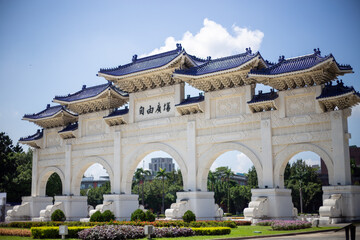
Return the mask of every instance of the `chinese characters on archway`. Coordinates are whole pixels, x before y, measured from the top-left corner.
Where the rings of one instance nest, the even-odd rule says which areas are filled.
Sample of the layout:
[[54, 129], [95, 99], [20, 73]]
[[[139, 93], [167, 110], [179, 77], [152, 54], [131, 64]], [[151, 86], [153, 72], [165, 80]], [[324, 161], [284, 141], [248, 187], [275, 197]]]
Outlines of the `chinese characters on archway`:
[[170, 102], [169, 102], [162, 104], [159, 101], [158, 104], [155, 106], [149, 105], [148, 107], [140, 106], [139, 109], [139, 115], [152, 114], [158, 114], [162, 112], [169, 112], [171, 109]]

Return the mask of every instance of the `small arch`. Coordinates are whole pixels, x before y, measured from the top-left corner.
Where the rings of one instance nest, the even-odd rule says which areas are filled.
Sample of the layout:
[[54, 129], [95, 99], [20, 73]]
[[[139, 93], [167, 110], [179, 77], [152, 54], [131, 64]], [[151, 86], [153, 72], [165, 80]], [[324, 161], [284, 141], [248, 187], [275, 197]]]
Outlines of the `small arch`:
[[279, 153], [276, 159], [274, 170], [274, 177], [275, 185], [281, 187], [279, 188], [284, 188], [284, 172], [287, 164], [292, 157], [301, 152], [308, 151], [314, 152], [322, 158], [325, 163], [328, 170], [329, 182], [330, 185], [334, 185], [333, 181], [334, 171], [334, 167], [333, 162], [329, 154], [320, 147], [314, 144], [306, 143], [300, 144], [294, 144], [286, 147], [283, 151]]
[[232, 142], [224, 143], [215, 144], [204, 154], [200, 157], [199, 161], [202, 165], [198, 167], [198, 171], [197, 180], [201, 191], [207, 191], [207, 180], [209, 171], [211, 166], [218, 157], [227, 151], [231, 151], [235, 150], [241, 152], [247, 156], [251, 160], [254, 165], [257, 172], [259, 186], [263, 185], [262, 177], [263, 173], [262, 165], [258, 156], [248, 147], [240, 143]]
[[80, 195], [80, 189], [82, 178], [86, 170], [92, 165], [96, 163], [101, 164], [106, 170], [109, 175], [111, 188], [111, 191], [113, 191], [113, 180], [114, 176], [113, 173], [112, 168], [108, 162], [104, 159], [98, 156], [91, 156], [90, 157], [86, 157], [86, 158], [81, 160], [81, 164], [77, 164], [73, 171], [71, 185], [71, 193], [75, 195]]
[[140, 146], [134, 150], [132, 154], [129, 154], [127, 158], [125, 158], [124, 165], [123, 178], [121, 182], [121, 189], [126, 191], [124, 192], [130, 195], [131, 191], [132, 179], [135, 171], [138, 165], [142, 159], [150, 153], [156, 151], [161, 151], [165, 152], [171, 156], [175, 160], [179, 166], [183, 177], [183, 182], [184, 186], [187, 186], [187, 181], [186, 177], [188, 172], [186, 164], [183, 159], [179, 152], [169, 145], [162, 143], [149, 143]]
[[40, 173], [38, 178], [38, 182], [37, 187], [38, 185], [37, 192], [36, 196], [46, 196], [46, 185], [49, 178], [53, 173], [57, 173], [58, 174], [60, 178], [62, 183], [62, 188], [64, 192], [64, 189], [65, 177], [61, 169], [57, 167], [47, 167]]

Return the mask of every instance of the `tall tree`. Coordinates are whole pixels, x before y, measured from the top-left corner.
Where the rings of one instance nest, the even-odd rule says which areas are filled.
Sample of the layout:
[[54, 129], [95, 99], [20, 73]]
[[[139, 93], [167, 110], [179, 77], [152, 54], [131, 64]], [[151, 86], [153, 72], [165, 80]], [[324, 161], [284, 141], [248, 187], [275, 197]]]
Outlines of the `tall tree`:
[[156, 177], [159, 178], [161, 178], [162, 182], [162, 198], [161, 213], [164, 214], [164, 207], [165, 191], [165, 187], [164, 183], [166, 182], [164, 182], [166, 175], [167, 177], [166, 168], [162, 169], [161, 167], [157, 173]]
[[144, 170], [143, 168], [137, 168], [137, 169], [135, 173], [135, 180], [136, 178], [139, 184], [139, 185], [138, 189], [140, 193], [140, 184], [142, 187], [141, 195], [142, 197], [142, 204], [144, 207], [144, 185], [146, 178], [146, 176], [150, 176], [151, 174], [152, 173], [148, 170]]
[[247, 185], [251, 187], [252, 188], [258, 188], [258, 182], [257, 173], [255, 167], [256, 166], [252, 166], [249, 170], [247, 174], [246, 173], [247, 179]]

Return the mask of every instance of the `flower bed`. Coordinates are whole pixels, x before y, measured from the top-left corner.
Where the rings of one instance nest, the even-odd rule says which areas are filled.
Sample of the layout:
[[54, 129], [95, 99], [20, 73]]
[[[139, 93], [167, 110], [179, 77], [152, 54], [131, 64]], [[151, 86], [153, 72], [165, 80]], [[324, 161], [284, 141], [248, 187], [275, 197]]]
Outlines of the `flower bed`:
[[311, 223], [306, 221], [292, 220], [264, 220], [259, 222], [255, 225], [264, 226], [271, 226], [273, 230], [295, 230], [300, 229], [309, 228], [313, 225]]
[[8, 229], [0, 228], [0, 236], [15, 236], [26, 237], [30, 237], [31, 235], [31, 231], [27, 229]]

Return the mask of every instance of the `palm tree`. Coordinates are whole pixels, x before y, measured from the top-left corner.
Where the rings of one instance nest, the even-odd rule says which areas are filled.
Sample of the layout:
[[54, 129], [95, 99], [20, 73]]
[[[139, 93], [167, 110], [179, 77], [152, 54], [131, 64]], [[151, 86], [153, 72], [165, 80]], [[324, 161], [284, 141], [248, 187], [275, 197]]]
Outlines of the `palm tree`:
[[216, 176], [212, 171], [209, 171], [208, 177], [208, 181], [210, 186], [211, 191], [214, 192], [214, 188], [217, 177]]
[[141, 195], [142, 197], [142, 204], [144, 207], [144, 184], [146, 177], [147, 176], [151, 175], [151, 172], [149, 170], [145, 170], [142, 168], [138, 168], [135, 173], [135, 177], [138, 181], [139, 183], [138, 190], [140, 194], [140, 184], [142, 187]]
[[227, 184], [227, 211], [230, 212], [230, 183], [229, 183], [230, 181], [230, 177], [234, 175], [234, 174], [229, 167], [224, 173], [224, 176], [226, 180]]
[[157, 173], [156, 177], [159, 178], [163, 179], [162, 180], [162, 200], [161, 213], [164, 214], [164, 193], [165, 195], [164, 190], [164, 180], [167, 175], [166, 170], [166, 168], [162, 169], [161, 167], [160, 169]]

